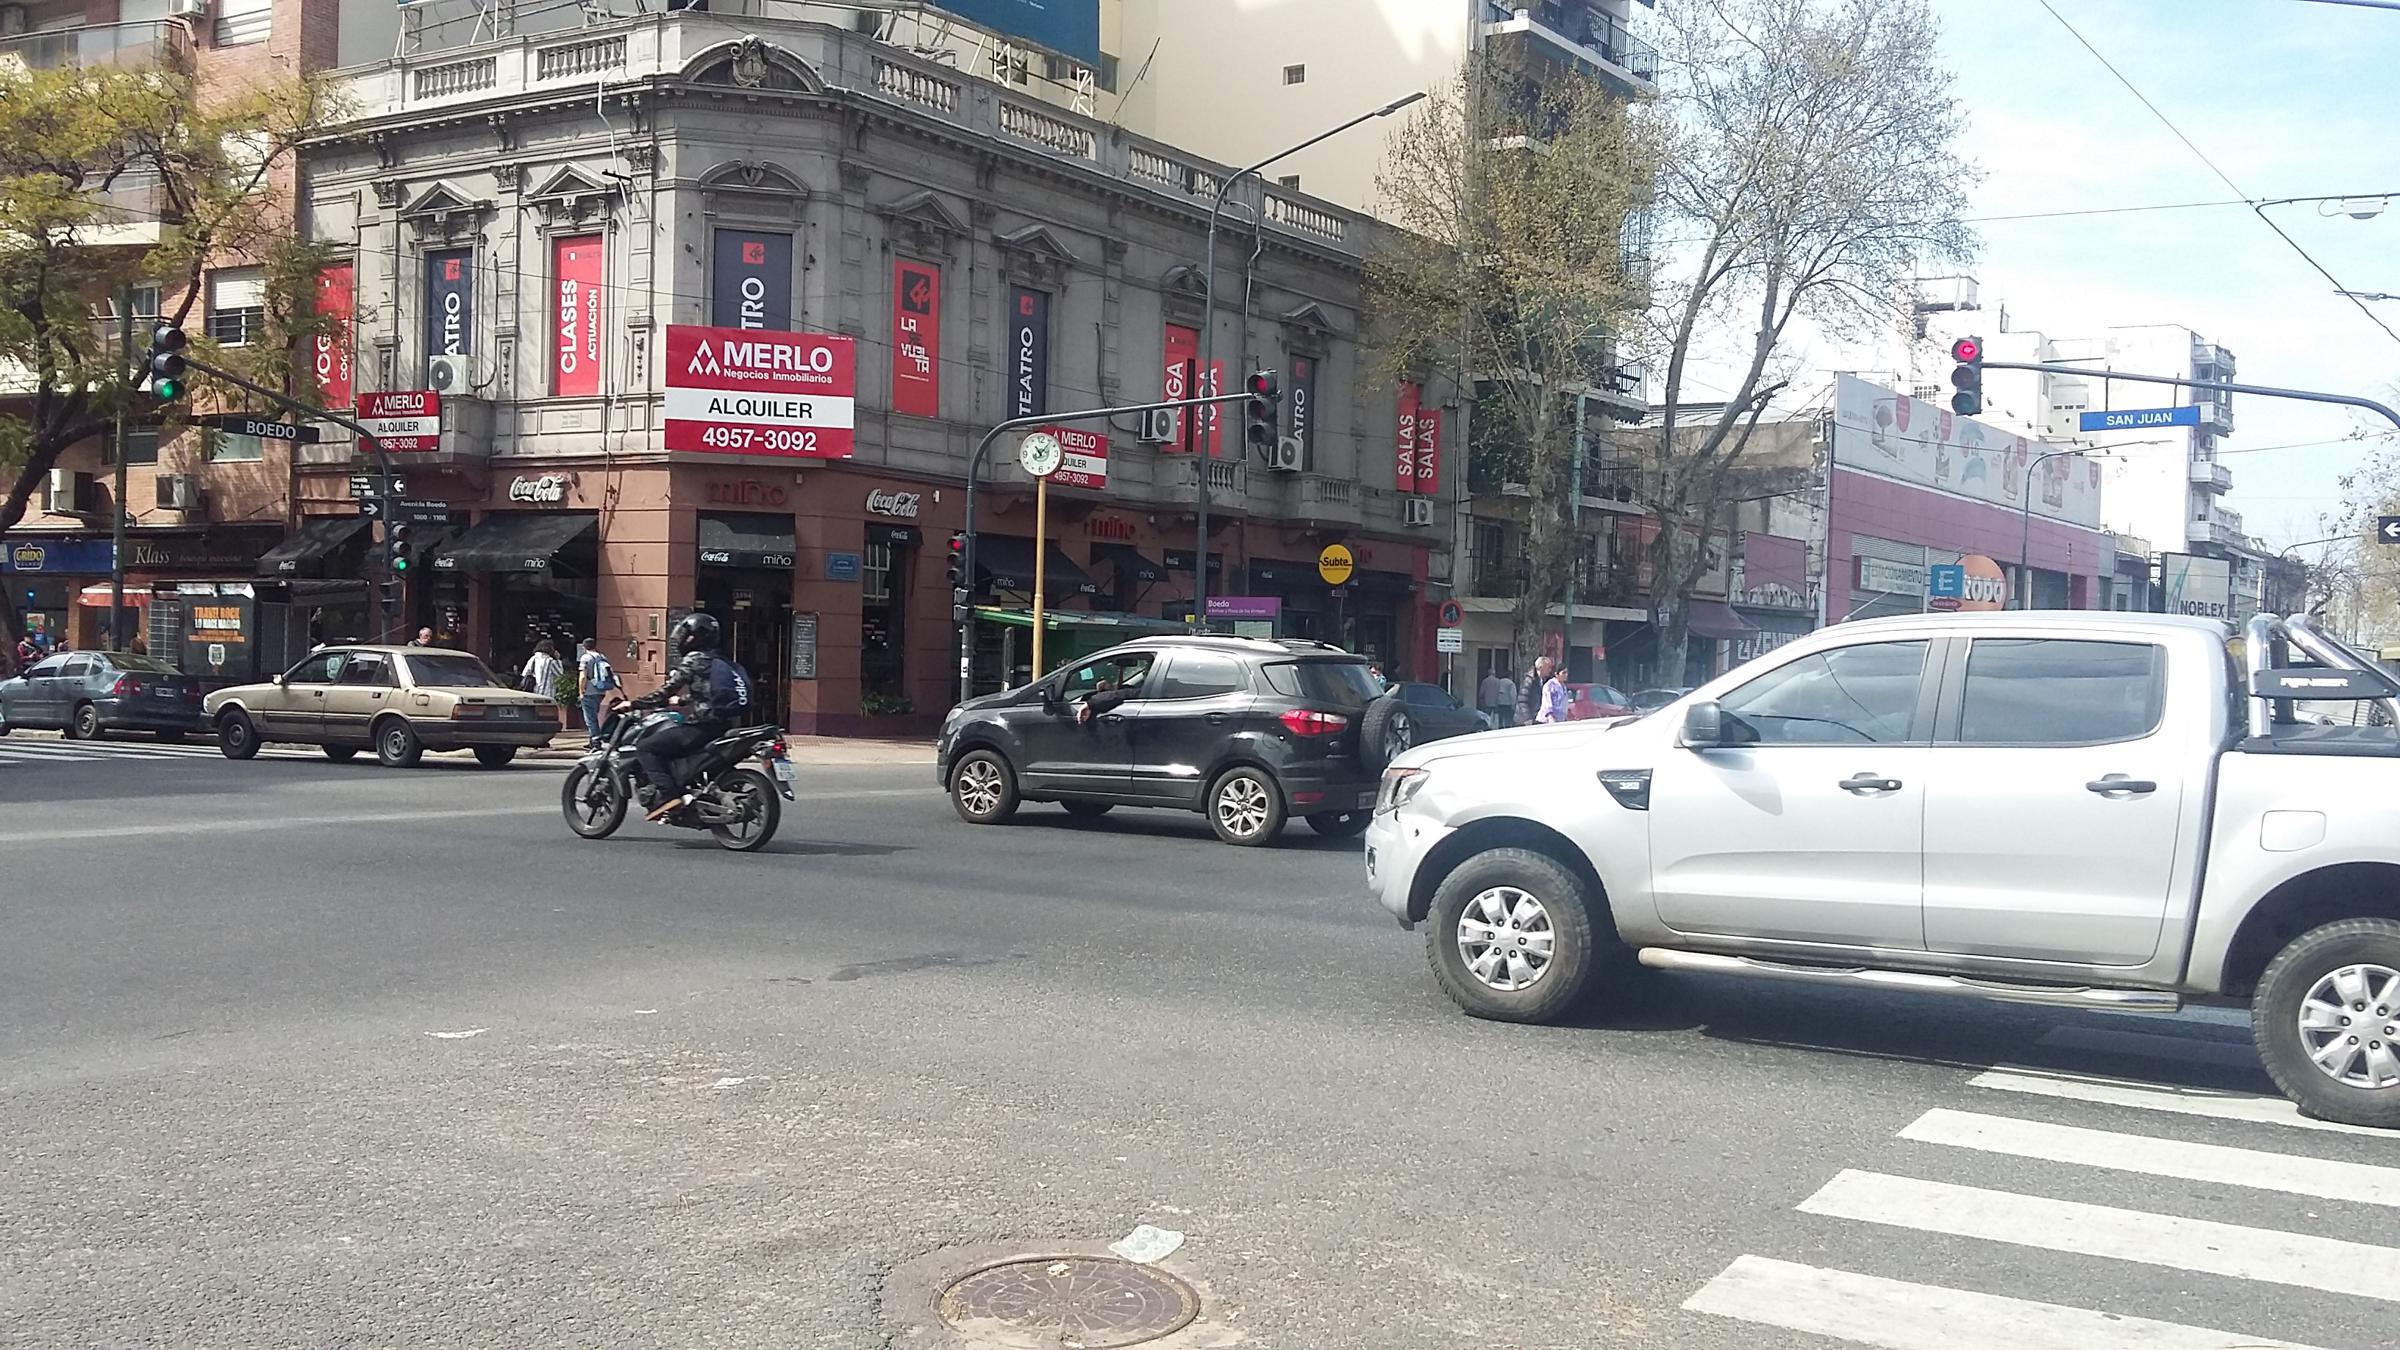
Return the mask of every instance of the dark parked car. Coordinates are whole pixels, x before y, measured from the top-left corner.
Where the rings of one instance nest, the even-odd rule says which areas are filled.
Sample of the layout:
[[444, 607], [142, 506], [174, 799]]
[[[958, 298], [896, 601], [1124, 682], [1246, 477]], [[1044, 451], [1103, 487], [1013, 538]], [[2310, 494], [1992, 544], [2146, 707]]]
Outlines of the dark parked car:
[[947, 715], [937, 747], [938, 774], [962, 819], [981, 825], [1005, 820], [1025, 801], [1058, 801], [1073, 815], [1092, 818], [1120, 805], [1203, 811], [1220, 839], [1241, 846], [1273, 841], [1291, 815], [1301, 815], [1321, 835], [1350, 836], [1364, 831], [1377, 781], [1358, 753], [1364, 713], [1380, 692], [1365, 658], [1313, 641], [1193, 636], [1143, 639], [1093, 656], [1022, 688], [969, 700]]
[[199, 681], [150, 656], [126, 652], [67, 652], [45, 658], [17, 677], [0, 682], [0, 729], [62, 729], [70, 739], [94, 740], [113, 732], [130, 730], [154, 733], [164, 741], [207, 730]]
[[1655, 711], [1672, 703], [1692, 691], [1687, 688], [1656, 688], [1643, 690], [1633, 695], [1632, 704], [1635, 710], [1645, 714]]
[[1391, 695], [1397, 695], [1398, 706], [1377, 719], [1379, 729], [1385, 731], [1382, 740], [1385, 761], [1411, 746], [1487, 729], [1487, 724], [1481, 712], [1465, 705], [1437, 685], [1423, 682], [1407, 682], [1392, 686]]

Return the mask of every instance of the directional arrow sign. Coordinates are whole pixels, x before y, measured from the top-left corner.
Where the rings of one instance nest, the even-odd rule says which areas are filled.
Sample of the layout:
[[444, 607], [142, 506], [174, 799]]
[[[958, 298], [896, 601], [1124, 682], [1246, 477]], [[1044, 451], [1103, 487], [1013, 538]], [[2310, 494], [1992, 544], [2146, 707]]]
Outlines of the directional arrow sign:
[[368, 497], [358, 499], [356, 504], [359, 515], [369, 519], [382, 518], [384, 504], [380, 499]]
[[2387, 544], [2400, 544], [2400, 516], [2379, 516], [2376, 533], [2379, 542]]
[[[349, 481], [351, 492], [354, 497], [367, 497], [381, 495], [380, 479], [375, 474], [353, 474]], [[406, 494], [406, 483], [403, 475], [395, 474], [390, 477], [390, 491], [396, 496]]]

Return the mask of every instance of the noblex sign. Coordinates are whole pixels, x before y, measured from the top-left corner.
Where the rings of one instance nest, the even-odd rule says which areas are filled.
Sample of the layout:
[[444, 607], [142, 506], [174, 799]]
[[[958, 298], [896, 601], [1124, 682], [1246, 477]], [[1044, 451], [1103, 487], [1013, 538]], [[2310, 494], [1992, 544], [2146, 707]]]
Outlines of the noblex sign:
[[667, 333], [664, 444], [668, 451], [808, 458], [846, 458], [852, 454], [855, 399], [855, 348], [851, 338], [807, 333], [752, 332], [734, 328], [670, 325]]

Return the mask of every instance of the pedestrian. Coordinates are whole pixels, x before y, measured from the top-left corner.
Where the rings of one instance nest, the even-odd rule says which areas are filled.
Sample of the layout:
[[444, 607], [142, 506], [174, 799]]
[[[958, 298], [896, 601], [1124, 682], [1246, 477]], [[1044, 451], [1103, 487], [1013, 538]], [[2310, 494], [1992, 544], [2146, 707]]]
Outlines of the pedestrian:
[[1536, 659], [1532, 669], [1519, 683], [1517, 690], [1516, 725], [1532, 725], [1536, 723], [1545, 695], [1545, 687], [1554, 670], [1554, 662], [1548, 655]]
[[33, 634], [29, 633], [20, 637], [15, 653], [18, 668], [22, 670], [36, 664], [41, 658], [42, 652]]
[[430, 648], [436, 646], [434, 630], [429, 626], [419, 626], [412, 641], [407, 645], [418, 648]]
[[1554, 669], [1542, 686], [1542, 705], [1537, 714], [1537, 721], [1544, 724], [1562, 723], [1571, 720], [1571, 697], [1567, 688], [1564, 671]]
[[1496, 728], [1506, 728], [1514, 724], [1516, 693], [1514, 685], [1497, 666], [1481, 682], [1478, 689], [1478, 705]]
[[620, 683], [611, 665], [598, 649], [596, 637], [588, 637], [579, 642], [577, 659], [579, 696], [587, 733], [587, 748], [596, 749], [599, 745], [602, 720], [612, 695], [621, 689]]
[[558, 680], [564, 666], [554, 641], [544, 637], [538, 643], [520, 671], [520, 686], [524, 691], [539, 693], [555, 699]]

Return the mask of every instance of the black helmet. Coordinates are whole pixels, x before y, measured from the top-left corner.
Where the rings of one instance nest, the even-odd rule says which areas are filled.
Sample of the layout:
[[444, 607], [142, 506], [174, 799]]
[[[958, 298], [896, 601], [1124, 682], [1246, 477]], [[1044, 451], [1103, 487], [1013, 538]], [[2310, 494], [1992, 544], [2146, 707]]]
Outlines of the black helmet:
[[718, 647], [720, 638], [720, 625], [713, 616], [705, 612], [694, 612], [686, 615], [675, 626], [672, 636], [674, 649], [678, 655], [687, 655], [695, 651], [712, 650]]

